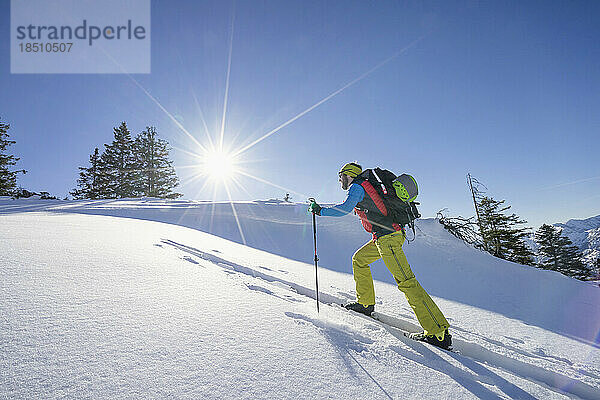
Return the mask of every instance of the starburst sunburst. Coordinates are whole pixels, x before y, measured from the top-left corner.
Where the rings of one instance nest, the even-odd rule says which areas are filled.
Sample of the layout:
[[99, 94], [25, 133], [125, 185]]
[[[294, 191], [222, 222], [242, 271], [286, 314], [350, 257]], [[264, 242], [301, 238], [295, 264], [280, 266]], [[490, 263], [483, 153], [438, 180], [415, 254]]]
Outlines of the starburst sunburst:
[[195, 162], [191, 165], [179, 166], [180, 169], [190, 169], [194, 171], [187, 179], [190, 183], [196, 181], [204, 181], [199, 191], [201, 194], [212, 185], [214, 201], [216, 199], [217, 187], [225, 188], [242, 241], [246, 243], [245, 236], [234, 205], [229, 185], [244, 188], [238, 181], [237, 177], [249, 178], [287, 192], [296, 194], [306, 198], [307, 195], [292, 189], [281, 186], [248, 172], [246, 168], [240, 168], [240, 164], [249, 160], [242, 161], [248, 151], [259, 143], [278, 132], [295, 121], [364, 79], [400, 55], [423, 39], [425, 35], [419, 38], [374, 66], [296, 115], [249, 143], [235, 148], [233, 144], [225, 141], [225, 134], [227, 122], [227, 109], [229, 98], [229, 88], [232, 63], [235, 12], [231, 12], [230, 31], [225, 86], [225, 91], [223, 99], [223, 110], [220, 120], [220, 129], [210, 132], [196, 95], [192, 89], [192, 95], [208, 140], [208, 144], [203, 144], [183, 126], [181, 122], [176, 118], [130, 74], [126, 74], [169, 118], [194, 144], [193, 149], [172, 147], [191, 157]]
[[237, 173], [238, 168], [237, 163], [237, 159], [229, 152], [223, 149], [209, 149], [201, 158], [201, 162], [199, 166], [200, 174], [205, 176], [210, 179], [226, 183], [234, 178]]

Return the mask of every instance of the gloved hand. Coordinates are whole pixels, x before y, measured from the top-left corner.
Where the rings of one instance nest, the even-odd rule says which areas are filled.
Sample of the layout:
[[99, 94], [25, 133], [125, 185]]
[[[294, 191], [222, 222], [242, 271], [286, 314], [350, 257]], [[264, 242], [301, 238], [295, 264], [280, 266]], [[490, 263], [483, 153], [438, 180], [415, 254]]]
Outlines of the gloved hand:
[[315, 202], [314, 200], [310, 203], [308, 211], [317, 215], [321, 215], [320, 214], [322, 207]]

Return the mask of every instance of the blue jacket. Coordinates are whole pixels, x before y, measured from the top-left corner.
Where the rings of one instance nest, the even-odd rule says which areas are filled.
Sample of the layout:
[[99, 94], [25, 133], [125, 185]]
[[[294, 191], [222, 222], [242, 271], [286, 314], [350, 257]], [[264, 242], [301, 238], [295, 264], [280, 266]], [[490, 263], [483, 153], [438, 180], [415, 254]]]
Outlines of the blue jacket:
[[332, 207], [322, 208], [320, 214], [322, 216], [329, 216], [338, 217], [346, 215], [352, 211], [356, 206], [359, 203], [364, 199], [365, 191], [362, 186], [356, 183], [352, 183], [349, 188], [347, 196], [344, 202], [340, 204], [336, 205]]

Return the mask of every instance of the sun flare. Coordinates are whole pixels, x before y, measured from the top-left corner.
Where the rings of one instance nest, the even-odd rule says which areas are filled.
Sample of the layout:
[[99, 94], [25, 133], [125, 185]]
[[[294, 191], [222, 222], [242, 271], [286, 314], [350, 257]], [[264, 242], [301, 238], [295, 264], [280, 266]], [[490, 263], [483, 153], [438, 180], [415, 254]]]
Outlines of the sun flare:
[[209, 151], [203, 156], [203, 160], [200, 167], [202, 175], [204, 175], [213, 180], [218, 181], [226, 182], [232, 179], [237, 174], [236, 159], [231, 153], [223, 150], [214, 149]]

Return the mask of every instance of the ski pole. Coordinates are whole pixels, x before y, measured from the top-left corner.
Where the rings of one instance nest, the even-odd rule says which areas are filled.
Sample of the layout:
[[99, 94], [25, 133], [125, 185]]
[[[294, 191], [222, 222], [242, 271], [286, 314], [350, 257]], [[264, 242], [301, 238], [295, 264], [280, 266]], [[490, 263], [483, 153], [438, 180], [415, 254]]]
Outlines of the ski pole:
[[[315, 213], [313, 210], [312, 215], [313, 236], [314, 242], [314, 255], [315, 271], [316, 293], [317, 311], [319, 314], [319, 300], [318, 277], [318, 259], [317, 252], [316, 229], [316, 220]], [[313, 198], [309, 198], [310, 203], [311, 202], [315, 202], [317, 201]]]

